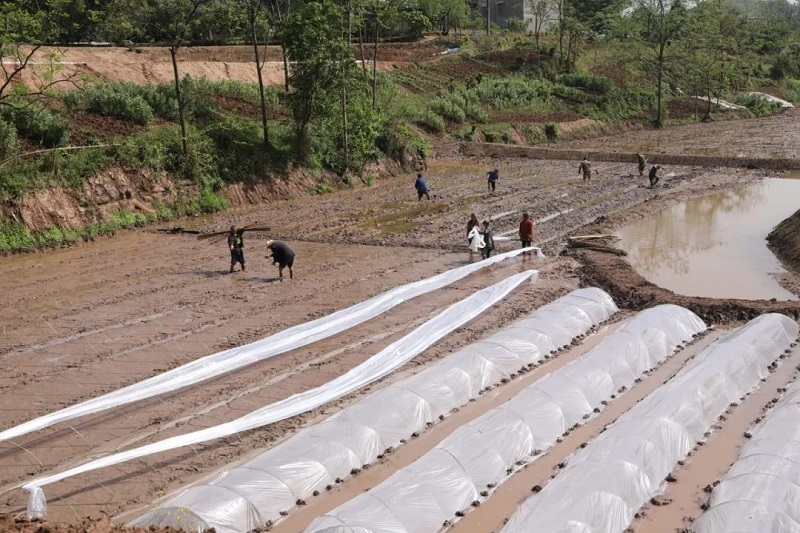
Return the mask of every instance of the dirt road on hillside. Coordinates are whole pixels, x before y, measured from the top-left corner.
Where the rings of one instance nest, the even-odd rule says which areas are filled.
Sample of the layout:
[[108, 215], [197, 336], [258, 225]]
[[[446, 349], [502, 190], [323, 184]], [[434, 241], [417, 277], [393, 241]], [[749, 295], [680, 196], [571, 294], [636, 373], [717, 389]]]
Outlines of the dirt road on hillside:
[[[264, 405], [320, 385], [350, 369], [447, 306], [511, 274], [530, 268], [540, 269], [540, 282], [522, 287], [479, 319], [449, 336], [369, 391], [406, 375], [578, 286], [581, 280], [611, 278], [626, 265], [594, 263], [591, 279], [573, 257], [557, 255], [567, 234], [604, 219], [610, 229], [690, 197], [740, 185], [767, 175], [763, 170], [671, 168], [663, 188], [652, 191], [631, 176], [633, 165], [597, 163], [600, 178], [582, 183], [572, 162], [461, 159], [441, 148], [443, 159], [433, 163], [427, 175], [434, 201], [417, 202], [411, 175], [387, 179], [368, 187], [284, 201], [209, 218], [179, 221], [182, 226], [206, 230], [264, 221], [276, 230], [269, 237], [285, 239], [298, 253], [294, 280], [277, 283], [277, 268], [266, 263], [263, 239], [246, 239], [247, 271], [229, 275], [226, 245], [211, 245], [188, 235], [168, 235], [144, 228], [71, 249], [2, 258], [0, 285], [0, 363], [0, 427], [5, 428], [154, 375], [211, 353], [237, 346], [351, 305], [402, 283], [417, 280], [466, 263], [466, 221], [471, 212], [494, 220], [496, 235], [508, 235], [512, 241], [498, 244], [500, 251], [514, 248], [520, 212], [529, 210], [538, 221], [535, 241], [544, 245], [547, 260], [509, 260], [428, 296], [405, 304], [350, 331], [186, 390], [50, 428], [0, 445], [0, 512], [22, 513], [26, 496], [17, 486], [35, 477], [58, 472], [97, 456], [228, 421]], [[85, 516], [117, 515], [152, 506], [159, 496], [191, 483], [232, 462], [255, 455], [301, 427], [353, 400], [349, 398], [263, 429], [83, 475], [47, 487], [49, 519], [74, 522]], [[737, 138], [758, 139], [758, 134], [785, 119], [730, 123]], [[619, 304], [651, 305], [669, 298], [658, 292], [644, 304], [635, 302], [633, 290], [614, 294]], [[502, 172], [497, 194], [486, 194], [485, 172], [495, 165]], [[736, 322], [744, 318], [734, 302], [727, 311], [714, 314], [715, 322]], [[688, 133], [678, 127], [661, 133], [665, 145], [676, 146]], [[777, 308], [768, 302], [758, 302], [761, 311]]]

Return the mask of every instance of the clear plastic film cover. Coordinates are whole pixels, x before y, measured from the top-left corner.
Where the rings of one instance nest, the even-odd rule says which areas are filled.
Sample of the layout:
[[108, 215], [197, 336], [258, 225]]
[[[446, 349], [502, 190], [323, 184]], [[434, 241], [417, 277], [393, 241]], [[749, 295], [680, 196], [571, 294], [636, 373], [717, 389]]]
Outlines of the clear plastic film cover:
[[[313, 491], [325, 486], [321, 479], [347, 478], [353, 468], [374, 462], [378, 455], [425, 428], [427, 424], [465, 404], [483, 389], [525, 366], [540, 361], [555, 348], [572, 341], [572, 337], [564, 339], [564, 330], [550, 320], [561, 320], [554, 315], [552, 306], [547, 306], [549, 320], [537, 319], [538, 331], [522, 326], [539, 315], [539, 311], [450, 356], [416, 375], [393, 384], [368, 396], [317, 425], [304, 429], [292, 438], [237, 468], [230, 470], [230, 474], [245, 471], [236, 478], [247, 488], [262, 481], [250, 481], [245, 478], [262, 479], [271, 492], [279, 491], [281, 498], [259, 498], [254, 504], [264, 521], [279, 519], [281, 512], [293, 507], [297, 499], [309, 497]], [[598, 288], [578, 289], [556, 301], [564, 315], [578, 314], [591, 316], [592, 320], [579, 335], [612, 316], [618, 310], [610, 297]], [[448, 463], [437, 470], [447, 469], [460, 484], [457, 492], [451, 484], [446, 487], [460, 501], [470, 502], [475, 499], [474, 488], [457, 477], [457, 464], [451, 454], [447, 453]], [[191, 494], [199, 485], [162, 504], [162, 508], [133, 521], [131, 525], [152, 524], [152, 516], [165, 509], [186, 507]], [[340, 454], [342, 450], [349, 450], [359, 463], [355, 466], [345, 461], [331, 462], [327, 454]], [[391, 515], [382, 506], [375, 506], [364, 514], [382, 516], [378, 521], [385, 524]], [[322, 441], [329, 444], [329, 449], [308, 447], [308, 441]], [[551, 329], [558, 342], [547, 334]], [[211, 483], [227, 482], [224, 477]], [[390, 531], [391, 527], [385, 525], [382, 531]], [[329, 526], [342, 525], [334, 520]], [[433, 501], [441, 495], [432, 494]], [[236, 491], [246, 495], [244, 490]]]
[[[767, 367], [779, 357], [797, 337], [798, 325], [786, 316], [771, 314], [761, 316], [729, 334], [699, 354], [671, 380], [641, 401], [569, 460], [565, 469], [537, 495], [524, 502], [502, 531], [506, 533], [573, 531], [575, 525], [595, 533], [619, 533], [627, 528], [641, 505], [663, 490], [663, 481], [678, 461], [690, 451], [729, 404], [757, 387], [761, 378], [768, 374]], [[740, 529], [739, 514], [731, 523], [732, 529], [701, 529], [705, 531], [779, 531], [763, 527], [765, 520], [755, 529]], [[754, 481], [750, 489], [772, 499], [776, 495]], [[668, 336], [673, 343], [677, 337]]]
[[751, 430], [752, 438], [742, 447], [739, 457], [712, 492], [708, 509], [692, 525], [691, 530], [697, 533], [754, 533], [758, 532], [787, 533], [800, 531], [800, 381], [796, 380], [774, 407], [756, 427]]
[[[387, 375], [412, 359], [450, 333], [478, 316], [505, 297], [522, 283], [531, 279], [536, 280], [537, 272], [532, 270], [513, 275], [495, 284], [483, 289], [452, 305], [405, 336], [391, 344], [359, 365], [322, 386], [299, 393], [256, 410], [235, 420], [193, 432], [169, 438], [136, 448], [102, 457], [68, 470], [28, 482], [22, 487], [33, 496], [36, 488], [84, 473], [147, 456], [228, 436], [274, 423], [308, 411], [350, 393]], [[322, 469], [317, 475], [308, 475], [302, 466], [277, 466], [278, 471], [272, 473], [280, 479], [290, 480], [302, 490], [309, 486], [319, 486], [323, 479], [329, 479], [324, 460], [314, 461], [310, 456], [307, 465], [316, 469], [320, 464]], [[303, 451], [308, 454], [312, 453], [308, 449]]]
[[[370, 491], [358, 496], [316, 520], [306, 531], [344, 533], [348, 527], [362, 527], [374, 533], [401, 531], [405, 533], [437, 531], [445, 521], [454, 521], [457, 512], [467, 509], [487, 486], [502, 482], [516, 462], [532, 460], [534, 451], [546, 451], [572, 425], [585, 423], [584, 418], [623, 386], [630, 387], [636, 378], [651, 367], [644, 368], [642, 360], [655, 366], [670, 354], [663, 351], [664, 338], [649, 334], [639, 343], [615, 341], [652, 330], [662, 331], [672, 346], [671, 354], [677, 347], [705, 329], [705, 324], [688, 310], [669, 305], [657, 307], [641, 313], [575, 361], [533, 383], [509, 401], [459, 428], [419, 460], [400, 470]], [[365, 515], [374, 504], [375, 497], [379, 497], [392, 512], [392, 517], [401, 524], [402, 530], [394, 523], [391, 529], [384, 529], [381, 523], [365, 521]], [[647, 342], [652, 342], [653, 357], [632, 356], [629, 352], [649, 351], [651, 347]], [[639, 468], [631, 465], [626, 480], [640, 476]], [[419, 513], [409, 509], [417, 500]], [[631, 361], [640, 369], [635, 373], [630, 367]], [[405, 497], [410, 494], [416, 495], [412, 502]], [[550, 311], [561, 306], [550, 306]]]
[[483, 268], [520, 254], [525, 250], [520, 249], [502, 254], [471, 264], [456, 268], [426, 279], [402, 285], [357, 304], [324, 317], [289, 328], [283, 331], [252, 343], [213, 354], [137, 383], [4, 430], [0, 432], [0, 441], [12, 439], [63, 422], [177, 390], [276, 356], [337, 334], [377, 316], [408, 300], [449, 285]]

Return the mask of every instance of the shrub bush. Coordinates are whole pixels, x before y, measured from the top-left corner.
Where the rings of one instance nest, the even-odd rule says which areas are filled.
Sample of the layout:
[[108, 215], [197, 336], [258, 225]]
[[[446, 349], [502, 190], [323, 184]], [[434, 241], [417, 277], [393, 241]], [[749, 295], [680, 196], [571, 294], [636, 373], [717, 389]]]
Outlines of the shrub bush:
[[779, 103], [770, 101], [760, 95], [752, 94], [742, 94], [737, 96], [736, 100], [736, 104], [746, 107], [749, 113], [754, 116], [759, 117], [767, 116], [775, 114], [781, 107]]
[[56, 112], [45, 108], [39, 105], [29, 105], [17, 106], [12, 104], [0, 106], [0, 119], [13, 124], [17, 132], [32, 141], [40, 144], [48, 148], [53, 148], [66, 144], [69, 137], [69, 126], [66, 120]]
[[558, 139], [559, 132], [558, 129], [558, 125], [555, 123], [547, 123], [544, 130], [545, 136], [549, 141], [554, 142]]
[[446, 123], [444, 118], [430, 109], [425, 111], [419, 121], [422, 126], [434, 133], [440, 133], [444, 131]]
[[613, 83], [611, 79], [604, 76], [578, 73], [569, 73], [556, 76], [555, 82], [569, 87], [578, 88], [589, 90], [603, 94], [608, 94], [613, 88]]
[[13, 124], [4, 120], [0, 119], [0, 160], [8, 159], [18, 148], [19, 144], [18, 145], [17, 131]]
[[4, 223], [0, 223], [0, 252], [5, 253], [21, 251], [33, 250], [36, 244], [30, 232], [26, 226], [13, 222], [8, 222]]
[[79, 90], [65, 94], [64, 101], [68, 108], [84, 110], [101, 115], [119, 118], [143, 125], [149, 124], [153, 117], [153, 112], [147, 100], [139, 94], [140, 90], [134, 84], [127, 82], [115, 82], [99, 85], [88, 85]]

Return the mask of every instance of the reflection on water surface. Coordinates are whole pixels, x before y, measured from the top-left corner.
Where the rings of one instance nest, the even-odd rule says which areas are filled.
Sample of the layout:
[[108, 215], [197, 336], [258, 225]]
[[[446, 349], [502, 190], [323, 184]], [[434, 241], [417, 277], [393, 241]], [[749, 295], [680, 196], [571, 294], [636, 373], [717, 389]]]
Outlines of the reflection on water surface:
[[680, 294], [695, 296], [746, 299], [798, 299], [794, 295], [780, 286], [773, 275], [784, 271], [777, 259], [767, 247], [765, 237], [777, 224], [800, 208], [800, 180], [769, 178], [740, 188], [692, 200], [625, 227], [620, 231], [621, 245], [629, 254], [628, 258], [635, 269], [651, 282]]

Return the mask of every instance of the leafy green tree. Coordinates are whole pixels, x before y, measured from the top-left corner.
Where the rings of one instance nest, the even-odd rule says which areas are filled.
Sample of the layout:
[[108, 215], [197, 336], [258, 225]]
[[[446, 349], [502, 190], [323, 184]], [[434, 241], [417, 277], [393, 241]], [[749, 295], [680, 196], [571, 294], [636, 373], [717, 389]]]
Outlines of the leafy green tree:
[[737, 82], [744, 73], [739, 70], [745, 65], [738, 60], [747, 52], [740, 44], [744, 41], [746, 21], [735, 8], [720, 0], [708, 0], [698, 4], [688, 12], [686, 23], [686, 38], [681, 42], [685, 47], [686, 52], [682, 60], [683, 67], [676, 78], [684, 77], [686, 87], [693, 87], [696, 94], [701, 94], [706, 97], [705, 118], [710, 117], [713, 96], [719, 98], [726, 89]]
[[249, 4], [242, 5], [242, 0], [215, 0], [204, 4], [198, 10], [197, 15], [191, 24], [189, 34], [192, 38], [229, 43], [245, 42], [250, 36], [250, 28], [248, 14]]
[[681, 47], [676, 45], [686, 34], [687, 10], [682, 0], [634, 0], [627, 15], [618, 19], [612, 29], [615, 37], [629, 56], [630, 61], [639, 63], [642, 68], [654, 80], [656, 88], [656, 127], [664, 126], [664, 78], [676, 66], [676, 62], [680, 57]]
[[152, 9], [151, 25], [167, 42], [173, 68], [175, 90], [178, 106], [178, 114], [181, 131], [182, 143], [184, 157], [188, 157], [189, 151], [185, 110], [186, 105], [185, 96], [182, 91], [177, 59], [178, 50], [182, 47], [193, 22], [201, 6], [211, 0], [148, 0]]
[[268, 18], [268, 14], [265, 4], [260, 0], [244, 0], [247, 14], [247, 23], [249, 28], [253, 49], [258, 81], [263, 134], [263, 138], [265, 147], [269, 146], [269, 134], [267, 110], [267, 106], [263, 76], [264, 61], [266, 57], [266, 50], [261, 51], [259, 48], [259, 42], [266, 42], [269, 33]]
[[532, 30], [534, 37], [537, 55], [537, 59], [540, 52], [540, 37], [542, 33], [557, 16], [557, 4], [556, 0], [526, 0], [528, 9], [531, 14], [532, 24]]
[[295, 153], [299, 160], [305, 163], [309, 161], [310, 145], [308, 126], [315, 117], [322, 117], [331, 112], [331, 108], [337, 105], [347, 78], [360, 76], [353, 53], [342, 32], [343, 10], [333, 3], [308, 2], [297, 9], [286, 19], [281, 36], [292, 62], [290, 73], [290, 91], [288, 99], [294, 122], [295, 134]]

